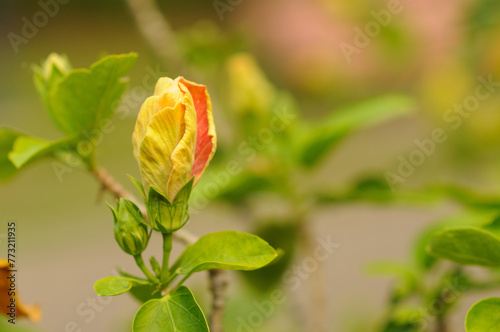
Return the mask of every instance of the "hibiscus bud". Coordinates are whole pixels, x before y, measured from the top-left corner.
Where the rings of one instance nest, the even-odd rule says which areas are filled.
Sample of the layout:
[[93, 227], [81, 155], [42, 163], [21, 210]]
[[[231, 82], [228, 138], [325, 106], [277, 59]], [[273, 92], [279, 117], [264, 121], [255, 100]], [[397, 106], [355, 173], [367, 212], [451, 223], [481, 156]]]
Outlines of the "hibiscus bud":
[[135, 256], [141, 254], [146, 249], [150, 235], [144, 219], [140, 210], [134, 203], [127, 199], [122, 198], [117, 202], [117, 206], [116, 210], [110, 206], [114, 216], [115, 221], [114, 228], [115, 238], [122, 250], [128, 254]]
[[148, 98], [143, 104], [139, 113], [133, 136], [134, 155], [139, 163], [144, 191], [148, 196], [146, 200], [152, 228], [164, 232], [171, 232], [181, 227], [185, 223], [187, 216], [187, 203], [191, 189], [199, 180], [214, 155], [216, 147], [216, 137], [210, 98], [205, 87], [188, 81], [181, 77], [174, 80], [165, 77], [158, 80], [154, 95]]
[[181, 228], [187, 221], [189, 216], [188, 213], [188, 202], [193, 184], [193, 180], [192, 180], [186, 184], [177, 195], [173, 202], [170, 202], [167, 198], [157, 191], [154, 187], [150, 187], [149, 197], [146, 203], [151, 227], [154, 229], [163, 233], [171, 233]]
[[256, 60], [252, 55], [245, 53], [240, 53], [229, 58], [226, 64], [227, 78], [227, 85], [229, 98], [228, 102], [231, 110], [242, 116], [251, 115], [256, 118], [266, 117], [270, 113], [276, 94], [275, 88], [268, 80], [265, 74], [258, 64]]

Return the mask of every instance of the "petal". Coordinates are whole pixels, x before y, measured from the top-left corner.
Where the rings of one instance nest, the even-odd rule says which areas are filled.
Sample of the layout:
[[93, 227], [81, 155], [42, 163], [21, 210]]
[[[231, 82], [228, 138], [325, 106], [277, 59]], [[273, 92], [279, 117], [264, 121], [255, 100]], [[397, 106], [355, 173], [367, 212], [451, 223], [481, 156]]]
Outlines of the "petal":
[[146, 99], [142, 106], [137, 119], [132, 139], [134, 154], [135, 158], [139, 161], [139, 148], [142, 141], [146, 133], [147, 127], [153, 117], [159, 110], [159, 106], [158, 101], [159, 97], [153, 96]]
[[191, 94], [196, 111], [197, 127], [197, 136], [194, 161], [193, 167], [191, 175], [195, 177], [195, 185], [208, 165], [214, 154], [216, 149], [216, 137], [215, 128], [212, 111], [212, 106], [210, 98], [207, 92], [206, 86], [196, 84], [192, 82], [188, 81], [181, 77], [178, 81], [187, 88]]
[[[0, 259], [0, 300], [1, 312], [7, 315], [9, 313], [7, 307], [11, 301], [11, 297], [7, 294], [10, 286], [10, 282], [8, 278], [9, 274], [8, 261], [4, 259]], [[16, 289], [16, 294], [14, 297], [16, 305], [16, 317], [21, 318], [26, 317], [32, 321], [36, 322], [41, 319], [41, 310], [38, 306], [24, 305], [19, 299], [17, 295], [18, 291]]]
[[190, 179], [190, 172], [192, 168], [194, 151], [196, 136], [195, 113], [192, 101], [189, 95], [185, 95], [184, 98], [173, 107], [166, 107], [155, 115], [147, 127], [146, 133], [140, 145], [139, 154], [139, 162], [141, 170], [144, 188], [148, 193], [150, 184], [156, 187], [172, 202], [178, 192]]
[[139, 160], [139, 147], [146, 133], [148, 125], [156, 114], [165, 108], [168, 107], [174, 108], [184, 97], [184, 92], [179, 89], [178, 84], [168, 77], [164, 77], [159, 79], [156, 85], [154, 96], [147, 98], [143, 104], [139, 113], [133, 135], [134, 156]]

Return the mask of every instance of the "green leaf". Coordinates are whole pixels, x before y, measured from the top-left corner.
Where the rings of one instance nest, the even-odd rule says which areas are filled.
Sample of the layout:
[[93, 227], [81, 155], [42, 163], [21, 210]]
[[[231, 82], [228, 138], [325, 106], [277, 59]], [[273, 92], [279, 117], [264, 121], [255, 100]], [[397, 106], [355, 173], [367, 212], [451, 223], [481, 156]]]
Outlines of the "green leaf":
[[233, 231], [222, 231], [208, 234], [202, 237], [194, 244], [188, 247], [181, 255], [172, 268], [175, 274], [189, 274], [200, 271], [214, 269], [245, 270], [245, 271], [258, 269], [268, 264], [277, 257], [276, 251], [266, 242], [260, 238], [254, 235]]
[[299, 144], [299, 160], [301, 164], [307, 167], [311, 167], [315, 165], [336, 145], [347, 136], [353, 132], [360, 130], [386, 122], [395, 118], [409, 114], [414, 110], [415, 106], [414, 101], [408, 97], [403, 95], [388, 95], [379, 97], [337, 110], [318, 124], [312, 125], [306, 128], [306, 134]]
[[54, 153], [60, 149], [68, 146], [76, 139], [73, 137], [67, 137], [54, 141], [49, 141], [27, 136], [19, 136], [14, 142], [12, 150], [8, 155], [9, 159], [17, 168], [21, 168], [29, 162], [41, 157]]
[[15, 141], [21, 134], [7, 128], [0, 128], [0, 180], [5, 180], [13, 176], [17, 172], [17, 168], [15, 166], [10, 160], [8, 156], [9, 152], [11, 151]]
[[485, 266], [490, 267], [500, 267], [500, 239], [491, 233], [478, 228], [470, 227], [458, 227], [447, 229], [434, 235], [431, 240], [428, 250], [431, 254], [437, 257], [454, 261], [460, 264]]
[[417, 265], [425, 270], [428, 270], [433, 267], [437, 260], [436, 257], [430, 254], [427, 249], [432, 238], [436, 233], [442, 231], [447, 228], [462, 227], [466, 226], [471, 227], [479, 227], [491, 220], [492, 214], [488, 212], [482, 212], [474, 210], [470, 211], [463, 211], [456, 215], [447, 217], [432, 224], [424, 229], [417, 237], [414, 243], [413, 248], [414, 255]]
[[465, 327], [467, 332], [500, 332], [500, 298], [488, 298], [480, 301], [476, 303], [472, 306], [468, 312], [466, 319]]
[[133, 332], [156, 332], [175, 331], [182, 332], [186, 331], [193, 332], [207, 332], [209, 331], [206, 319], [204, 315], [189, 288], [182, 286], [174, 292], [160, 299], [153, 299], [145, 303], [139, 310], [134, 318], [133, 327]]
[[135, 62], [137, 57], [134, 53], [127, 54], [106, 56], [92, 65], [89, 69], [74, 69], [66, 76], [59, 80], [55, 86], [50, 90], [49, 101], [49, 108], [62, 131], [68, 134], [75, 134], [93, 130], [102, 126], [102, 121], [111, 117], [113, 112], [126, 88], [127, 84], [122, 78], [130, 69]]
[[148, 281], [131, 278], [124, 277], [120, 276], [111, 276], [105, 278], [98, 281], [94, 284], [94, 290], [101, 296], [113, 296], [120, 295], [129, 291], [136, 286], [142, 286], [151, 285]]

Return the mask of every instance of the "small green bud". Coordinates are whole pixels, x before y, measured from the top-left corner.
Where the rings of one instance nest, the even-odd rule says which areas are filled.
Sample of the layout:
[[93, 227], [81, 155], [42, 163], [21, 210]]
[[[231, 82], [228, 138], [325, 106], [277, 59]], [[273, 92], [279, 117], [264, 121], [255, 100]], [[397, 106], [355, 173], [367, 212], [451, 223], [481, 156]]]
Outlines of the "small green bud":
[[188, 201], [193, 185], [194, 177], [180, 190], [172, 203], [170, 203], [168, 199], [152, 186], [151, 186], [146, 204], [151, 225], [153, 229], [163, 233], [171, 233], [183, 227], [189, 218], [188, 209]]
[[33, 66], [33, 70], [35, 74], [35, 81], [37, 84], [38, 88], [44, 88], [49, 89], [60, 79], [66, 76], [72, 69], [72, 67], [67, 57], [67, 56], [55, 53], [51, 53], [47, 59], [38, 66], [37, 65]]
[[71, 65], [67, 57], [56, 53], [51, 53], [48, 58], [39, 65], [33, 65], [32, 67], [34, 74], [34, 80], [35, 86], [49, 113], [55, 123], [60, 125], [60, 120], [57, 115], [52, 112], [50, 97], [51, 93], [58, 83], [70, 73], [72, 69]]
[[122, 198], [117, 202], [117, 206], [116, 210], [110, 207], [113, 213], [115, 221], [114, 228], [115, 239], [124, 252], [133, 256], [141, 254], [147, 247], [150, 235], [148, 228], [139, 208], [134, 203], [127, 199]]

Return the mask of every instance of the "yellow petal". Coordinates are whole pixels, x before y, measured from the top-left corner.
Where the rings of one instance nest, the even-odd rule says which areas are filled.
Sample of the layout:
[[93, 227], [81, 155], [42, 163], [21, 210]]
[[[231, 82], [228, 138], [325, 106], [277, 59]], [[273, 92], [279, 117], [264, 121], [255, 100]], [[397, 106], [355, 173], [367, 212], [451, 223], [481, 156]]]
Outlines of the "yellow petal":
[[144, 188], [148, 191], [150, 185], [155, 186], [172, 202], [178, 192], [189, 180], [193, 162], [196, 137], [196, 115], [190, 94], [185, 94], [180, 102], [173, 107], [167, 107], [155, 114], [147, 127], [146, 132], [139, 147], [139, 162], [141, 170]]
[[137, 160], [139, 160], [139, 148], [144, 137], [146, 133], [147, 127], [154, 115], [158, 113], [160, 110], [159, 108], [160, 106], [158, 102], [159, 98], [158, 96], [153, 96], [146, 99], [142, 106], [137, 119], [135, 128], [132, 139], [134, 155]]
[[139, 113], [135, 128], [133, 135], [134, 156], [139, 160], [139, 148], [147, 129], [147, 127], [155, 115], [166, 107], [174, 108], [184, 97], [184, 92], [180, 90], [177, 82], [167, 77], [164, 77], [159, 79], [156, 85], [154, 96], [147, 98], [143, 104]]

